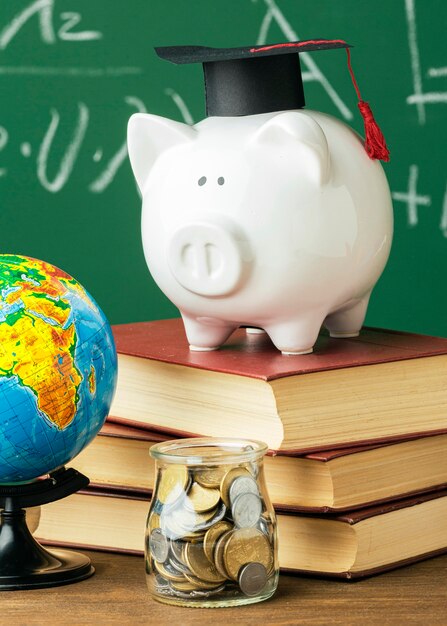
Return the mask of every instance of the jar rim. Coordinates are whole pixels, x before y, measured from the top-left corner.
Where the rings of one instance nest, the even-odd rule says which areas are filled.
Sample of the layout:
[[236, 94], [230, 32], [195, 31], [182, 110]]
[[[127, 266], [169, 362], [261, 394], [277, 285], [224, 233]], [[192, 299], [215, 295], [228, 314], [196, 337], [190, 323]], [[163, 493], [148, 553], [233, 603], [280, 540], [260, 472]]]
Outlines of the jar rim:
[[150, 455], [158, 461], [186, 465], [214, 465], [230, 463], [234, 464], [255, 461], [264, 456], [268, 449], [267, 443], [257, 440], [233, 438], [202, 437], [204, 438], [191, 438], [170, 440], [153, 445], [150, 449]]

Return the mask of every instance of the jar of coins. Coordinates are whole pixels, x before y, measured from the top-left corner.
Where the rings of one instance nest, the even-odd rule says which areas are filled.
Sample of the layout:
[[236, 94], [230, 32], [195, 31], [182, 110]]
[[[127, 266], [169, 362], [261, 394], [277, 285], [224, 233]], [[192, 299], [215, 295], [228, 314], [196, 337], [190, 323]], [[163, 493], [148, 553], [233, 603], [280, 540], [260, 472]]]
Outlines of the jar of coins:
[[231, 439], [196, 438], [163, 442], [152, 447], [150, 453], [156, 460], [157, 471], [156, 482], [147, 522], [145, 560], [149, 590], [156, 600], [169, 604], [199, 607], [222, 607], [253, 603], [268, 599], [277, 589], [279, 571], [277, 553], [276, 517], [267, 492], [263, 468], [263, 457], [267, 450], [266, 444], [258, 441]]

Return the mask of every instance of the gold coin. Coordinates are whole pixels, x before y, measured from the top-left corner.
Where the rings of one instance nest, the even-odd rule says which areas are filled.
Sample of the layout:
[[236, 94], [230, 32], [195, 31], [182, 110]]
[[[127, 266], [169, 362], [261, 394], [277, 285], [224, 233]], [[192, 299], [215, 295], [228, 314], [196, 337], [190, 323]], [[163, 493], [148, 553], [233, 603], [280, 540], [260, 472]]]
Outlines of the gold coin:
[[187, 535], [183, 535], [182, 539], [185, 541], [193, 543], [197, 543], [203, 541], [205, 531], [197, 531], [199, 532], [189, 534]]
[[241, 567], [251, 562], [257, 562], [262, 564], [269, 573], [273, 564], [273, 551], [267, 536], [263, 533], [255, 528], [242, 528], [233, 532], [226, 543], [224, 548], [223, 559], [225, 568], [229, 575], [233, 580], [237, 580]]
[[159, 501], [163, 504], [170, 504], [176, 501], [187, 489], [189, 481], [189, 474], [186, 467], [179, 465], [172, 465], [162, 470], [159, 476], [159, 481], [157, 487], [156, 495]]
[[189, 581], [194, 585], [196, 589], [211, 590], [218, 588], [222, 583], [221, 582], [217, 583], [210, 583], [202, 580], [190, 574], [186, 573], [185, 574], [185, 578]]
[[188, 580], [187, 580], [180, 582], [176, 582], [172, 581], [171, 583], [171, 587], [175, 590], [183, 592], [190, 592], [196, 590], [197, 588], [195, 585]]
[[214, 563], [213, 555], [215, 546], [217, 541], [221, 536], [221, 535], [230, 530], [232, 530], [233, 526], [230, 522], [224, 521], [220, 521], [213, 525], [206, 533], [203, 540], [204, 550], [207, 557], [211, 563]]
[[156, 528], [160, 528], [160, 516], [156, 513], [152, 513], [150, 516], [149, 522], [149, 526], [150, 530], [152, 530]]
[[191, 543], [186, 543], [184, 550], [184, 556], [186, 563], [193, 575], [202, 580], [209, 583], [220, 583], [224, 581], [226, 577], [222, 577], [216, 569], [214, 565], [210, 563], [203, 550], [203, 545], [199, 543], [195, 544]]
[[183, 573], [180, 573], [167, 563], [160, 563], [152, 559], [153, 566], [164, 578], [168, 580], [177, 582], [181, 582], [186, 580]]
[[226, 473], [222, 479], [220, 486], [221, 497], [227, 508], [231, 507], [230, 506], [229, 491], [232, 481], [236, 478], [240, 476], [247, 476], [252, 477], [251, 473], [245, 468], [241, 467], [235, 467]]
[[209, 467], [196, 472], [195, 471], [194, 477], [195, 481], [205, 488], [219, 488], [222, 480], [227, 470], [223, 467]]
[[185, 502], [185, 506], [194, 510], [199, 513], [207, 512], [215, 509], [220, 499], [220, 493], [219, 489], [205, 488], [195, 481], [192, 485], [188, 492]]
[[233, 531], [234, 530], [228, 530], [222, 535], [220, 537], [217, 541], [213, 552], [214, 562], [216, 569], [220, 574], [226, 578], [230, 578], [226, 570], [224, 560], [223, 558], [224, 554], [224, 550], [225, 546]]

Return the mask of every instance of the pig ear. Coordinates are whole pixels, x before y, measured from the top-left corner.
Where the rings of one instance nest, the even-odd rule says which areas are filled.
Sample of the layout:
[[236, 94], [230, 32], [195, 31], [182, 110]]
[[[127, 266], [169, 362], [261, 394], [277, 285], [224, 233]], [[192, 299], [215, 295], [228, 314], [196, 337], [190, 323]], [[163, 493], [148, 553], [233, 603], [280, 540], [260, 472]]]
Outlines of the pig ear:
[[299, 150], [299, 154], [303, 160], [303, 164], [310, 177], [319, 185], [323, 185], [329, 180], [330, 166], [329, 150], [327, 140], [322, 128], [314, 119], [305, 113], [295, 112], [286, 112], [277, 115], [266, 122], [255, 134], [254, 141], [261, 144], [283, 147], [288, 147], [292, 150]]
[[129, 157], [134, 174], [141, 192], [142, 192], [151, 169], [157, 158], [166, 150], [176, 145], [190, 141], [196, 136], [197, 131], [186, 124], [170, 120], [166, 118], [154, 115], [138, 113], [131, 116], [129, 120], [127, 137]]

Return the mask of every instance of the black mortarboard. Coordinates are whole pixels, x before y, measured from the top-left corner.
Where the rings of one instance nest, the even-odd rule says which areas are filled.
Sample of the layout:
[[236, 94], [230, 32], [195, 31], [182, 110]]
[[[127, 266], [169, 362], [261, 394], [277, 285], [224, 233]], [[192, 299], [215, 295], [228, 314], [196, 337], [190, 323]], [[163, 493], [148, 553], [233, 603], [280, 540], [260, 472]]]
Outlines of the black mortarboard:
[[161, 58], [177, 64], [202, 63], [204, 72], [206, 101], [206, 112], [208, 116], [240, 116], [302, 108], [305, 104], [304, 94], [298, 53], [303, 52], [350, 47], [347, 43], [341, 40], [312, 40], [254, 47], [224, 48], [215, 48], [200, 46], [187, 46], [161, 47], [154, 49]]
[[343, 40], [314, 39], [310, 40], [266, 45], [234, 48], [215, 48], [200, 46], [175, 46], [154, 48], [159, 57], [177, 64], [203, 63], [205, 84], [206, 114], [210, 116], [239, 116], [298, 109], [304, 107], [305, 103], [299, 57], [298, 53], [342, 48], [346, 49], [348, 56], [348, 65], [359, 100], [359, 108], [365, 122], [366, 148], [369, 155], [373, 158], [388, 160], [388, 153], [384, 139], [375, 122], [368, 104], [361, 100], [350, 62], [350, 45]]

